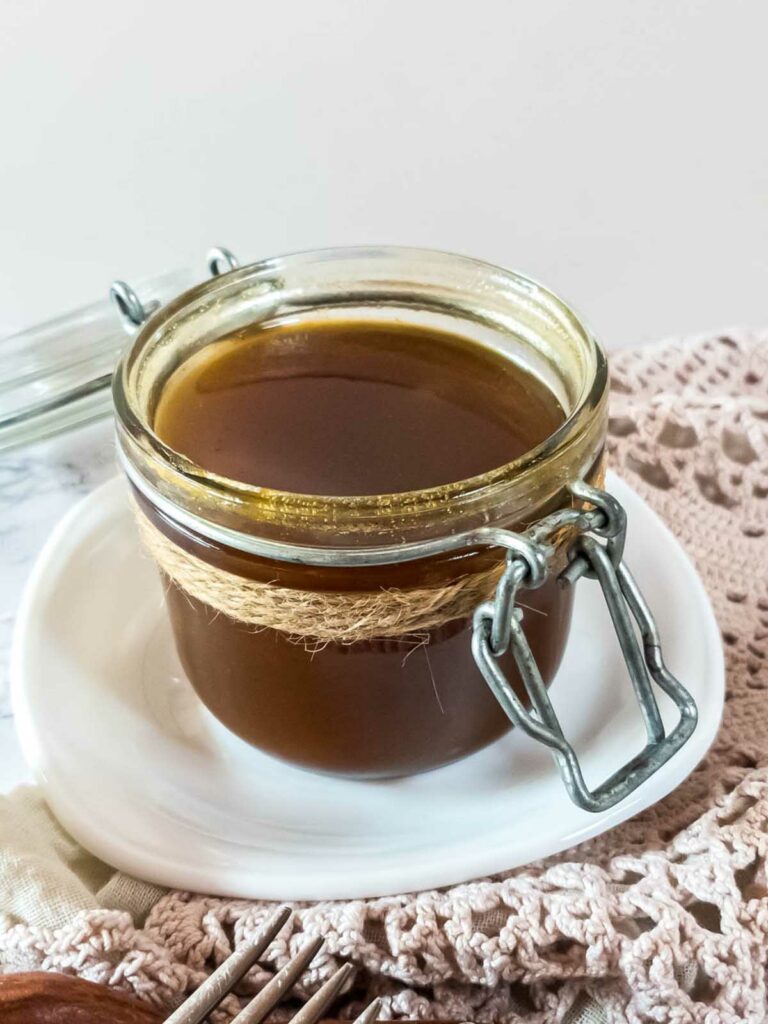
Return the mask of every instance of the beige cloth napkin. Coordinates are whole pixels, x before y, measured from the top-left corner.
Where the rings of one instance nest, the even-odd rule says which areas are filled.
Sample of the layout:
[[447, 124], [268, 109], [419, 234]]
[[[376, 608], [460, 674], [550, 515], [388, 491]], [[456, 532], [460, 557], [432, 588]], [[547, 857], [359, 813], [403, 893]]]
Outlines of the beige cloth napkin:
[[[768, 503], [768, 333], [729, 332], [618, 354], [612, 362], [613, 400], [609, 447], [612, 464], [664, 518], [694, 559], [712, 600], [725, 642], [728, 684], [723, 727], [706, 759], [673, 794], [624, 825], [544, 862], [504, 875], [442, 890], [375, 899], [298, 905], [293, 923], [270, 949], [267, 968], [256, 970], [248, 982], [255, 989], [311, 935], [326, 936], [326, 952], [306, 980], [306, 992], [317, 986], [343, 958], [358, 964], [369, 994], [382, 994], [385, 1016], [518, 1024], [673, 1024], [765, 1024], [768, 964]], [[52, 821], [35, 789], [26, 788], [0, 801], [0, 970], [60, 969], [119, 987], [166, 1007], [192, 989], [241, 941], [254, 933], [271, 910], [267, 904], [160, 890], [115, 872], [86, 854]], [[226, 1020], [239, 1005], [232, 999], [219, 1019]]]
[[82, 849], [61, 827], [51, 814], [38, 789], [32, 786], [23, 786], [6, 796], [0, 796], [0, 929], [20, 924], [52, 929], [71, 921], [78, 912], [100, 909], [114, 909], [128, 912], [136, 923], [141, 923], [165, 890], [116, 871]]

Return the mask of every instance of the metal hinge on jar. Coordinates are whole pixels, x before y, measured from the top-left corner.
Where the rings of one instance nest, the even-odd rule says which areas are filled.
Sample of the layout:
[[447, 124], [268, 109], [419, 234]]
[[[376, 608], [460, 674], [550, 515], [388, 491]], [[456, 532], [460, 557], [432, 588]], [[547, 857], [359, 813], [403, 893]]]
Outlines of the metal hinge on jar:
[[[623, 558], [627, 517], [620, 503], [607, 493], [580, 482], [570, 485], [572, 495], [591, 509], [562, 509], [542, 519], [523, 535], [509, 534], [506, 567], [492, 600], [478, 607], [474, 619], [472, 647], [474, 658], [487, 684], [514, 725], [550, 749], [572, 801], [590, 812], [602, 812], [624, 799], [672, 757], [688, 739], [696, 727], [698, 712], [693, 698], [665, 666], [656, 622]], [[582, 577], [598, 580], [605, 598], [644, 721], [647, 741], [642, 750], [594, 790], [587, 786], [577, 754], [563, 732], [522, 627], [523, 612], [516, 602], [519, 589], [535, 589], [547, 579], [554, 551], [552, 536], [567, 527], [576, 535], [569, 546], [567, 565], [558, 578], [565, 585], [573, 585]], [[510, 649], [531, 704], [528, 710], [514, 691], [498, 661]], [[681, 717], [670, 733], [666, 733], [654, 691], [654, 683], [675, 703]]]

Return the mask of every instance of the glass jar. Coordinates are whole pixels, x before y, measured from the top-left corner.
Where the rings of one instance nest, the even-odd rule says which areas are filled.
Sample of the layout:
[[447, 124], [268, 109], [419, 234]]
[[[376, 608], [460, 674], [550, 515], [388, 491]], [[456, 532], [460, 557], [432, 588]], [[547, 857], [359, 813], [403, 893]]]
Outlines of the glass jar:
[[[140, 305], [130, 318], [139, 329], [113, 380], [119, 447], [137, 504], [137, 515], [186, 559], [300, 599], [395, 592], [412, 601], [470, 579], [491, 580], [475, 616], [468, 608], [415, 638], [381, 636], [346, 642], [297, 643], [290, 631], [234, 620], [169, 575], [167, 602], [180, 659], [199, 697], [228, 728], [266, 752], [312, 770], [362, 777], [382, 777], [419, 772], [455, 760], [489, 743], [515, 724], [552, 748], [572, 797], [593, 811], [618, 800], [684, 742], [696, 722], [693, 701], [663, 667], [636, 653], [626, 659], [649, 727], [649, 746], [624, 774], [590, 793], [545, 694], [567, 642], [574, 582], [581, 574], [597, 574], [611, 603], [619, 587], [619, 634], [626, 652], [634, 634], [629, 615], [645, 627], [621, 561], [624, 525], [621, 510], [599, 487], [607, 420], [607, 368], [601, 348], [573, 312], [549, 290], [514, 272], [462, 257], [417, 249], [330, 249], [272, 259], [221, 274], [181, 295], [143, 321]], [[515, 461], [468, 480], [423, 490], [365, 497], [324, 497], [280, 492], [223, 478], [200, 467], [165, 445], [153, 430], [153, 417], [165, 383], [173, 371], [204, 346], [253, 323], [281, 323], [291, 321], [371, 320], [436, 328], [493, 350], [544, 381], [565, 410], [565, 421], [545, 442]], [[653, 678], [681, 708], [680, 727], [665, 737], [650, 686]], [[516, 598], [525, 589], [525, 608]]]

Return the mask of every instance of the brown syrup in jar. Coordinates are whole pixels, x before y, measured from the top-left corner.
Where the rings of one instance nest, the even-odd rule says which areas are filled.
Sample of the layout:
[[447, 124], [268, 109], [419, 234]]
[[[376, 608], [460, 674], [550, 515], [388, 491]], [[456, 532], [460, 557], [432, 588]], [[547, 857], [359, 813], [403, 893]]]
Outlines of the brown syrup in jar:
[[547, 387], [500, 355], [447, 333], [411, 327], [348, 322], [307, 324], [244, 331], [207, 347], [177, 370], [165, 387], [155, 414], [154, 430], [168, 445], [209, 470], [242, 482], [290, 492], [330, 496], [373, 495], [423, 489], [469, 478], [514, 460], [547, 438], [563, 421], [563, 411]]
[[[452, 334], [411, 325], [357, 321], [302, 323], [245, 329], [210, 345], [182, 365], [166, 383], [155, 413], [154, 430], [165, 443], [210, 471], [247, 483], [295, 493], [335, 496], [383, 494], [434, 487], [478, 475], [513, 460], [542, 442], [564, 421], [562, 409], [549, 388], [507, 358]], [[313, 652], [276, 630], [257, 630], [229, 619], [171, 586], [167, 598], [180, 658], [202, 701], [233, 731], [267, 752], [316, 770], [371, 777], [412, 773], [450, 762], [490, 742], [509, 728], [508, 720], [476, 669], [470, 649], [471, 621], [455, 621], [433, 630], [426, 644], [396, 639], [327, 645]], [[356, 591], [441, 584], [486, 567], [498, 554], [471, 552], [387, 566], [320, 568], [266, 560], [184, 536], [146, 504], [145, 511], [176, 543], [223, 569], [263, 581], [300, 589]], [[545, 680], [551, 680], [559, 662], [570, 619], [570, 593], [550, 582], [524, 595], [526, 633]], [[509, 654], [502, 663], [513, 683], [517, 676]]]

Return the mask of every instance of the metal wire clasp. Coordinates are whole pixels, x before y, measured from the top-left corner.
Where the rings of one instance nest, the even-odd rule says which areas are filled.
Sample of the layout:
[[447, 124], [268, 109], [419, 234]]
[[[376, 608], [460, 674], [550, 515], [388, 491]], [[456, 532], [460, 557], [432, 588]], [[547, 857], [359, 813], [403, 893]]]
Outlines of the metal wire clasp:
[[[144, 303], [132, 286], [122, 280], [114, 280], [110, 288], [110, 298], [116, 307], [126, 330], [130, 334], [134, 334], [150, 316], [160, 308], [160, 303], [157, 299]], [[215, 247], [208, 251], [206, 259], [208, 271], [212, 277], [218, 277], [240, 267], [238, 259], [229, 249], [222, 247]]]
[[[492, 601], [479, 606], [474, 616], [472, 651], [482, 675], [511, 721], [529, 736], [550, 748], [572, 801], [591, 813], [606, 810], [625, 798], [656, 771], [686, 742], [696, 727], [698, 712], [693, 698], [665, 666], [656, 621], [623, 560], [626, 517], [622, 504], [605, 492], [580, 482], [570, 485], [572, 495], [592, 508], [563, 509], [541, 520], [507, 547], [507, 564]], [[576, 533], [568, 554], [568, 564], [558, 577], [564, 585], [573, 585], [583, 576], [598, 580], [605, 598], [645, 725], [647, 740], [644, 749], [593, 791], [586, 785], [578, 757], [563, 732], [522, 627], [523, 611], [515, 605], [518, 590], [542, 585], [555, 550], [550, 542], [554, 534], [566, 526]], [[510, 648], [532, 708], [526, 709], [505, 676], [498, 659]], [[681, 716], [673, 730], [666, 734], [652, 685], [654, 681], [675, 704]]]

